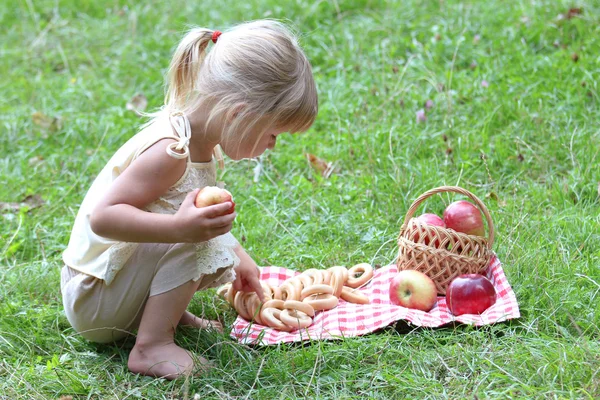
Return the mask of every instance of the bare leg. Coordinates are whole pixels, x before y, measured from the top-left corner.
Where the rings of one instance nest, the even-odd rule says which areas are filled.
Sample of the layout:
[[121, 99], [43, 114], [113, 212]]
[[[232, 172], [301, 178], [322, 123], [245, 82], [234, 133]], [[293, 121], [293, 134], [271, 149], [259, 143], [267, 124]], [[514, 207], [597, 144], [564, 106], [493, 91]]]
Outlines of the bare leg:
[[198, 286], [198, 282], [190, 281], [172, 290], [149, 298], [144, 309], [135, 344], [129, 355], [128, 366], [131, 371], [140, 374], [170, 379], [174, 379], [184, 374], [188, 374], [192, 371], [194, 364], [191, 354], [174, 343], [174, 335], [177, 324], [181, 319]]
[[200, 318], [188, 311], [185, 311], [182, 317], [179, 322], [179, 326], [191, 326], [200, 329], [214, 329], [221, 333], [223, 332], [223, 328], [221, 323], [217, 321]]

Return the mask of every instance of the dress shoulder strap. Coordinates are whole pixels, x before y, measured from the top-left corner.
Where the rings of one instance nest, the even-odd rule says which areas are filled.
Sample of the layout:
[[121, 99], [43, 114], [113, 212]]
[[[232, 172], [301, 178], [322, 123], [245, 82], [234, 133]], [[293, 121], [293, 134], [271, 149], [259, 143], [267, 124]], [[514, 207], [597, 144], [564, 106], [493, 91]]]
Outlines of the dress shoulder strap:
[[159, 141], [163, 139], [173, 139], [177, 142], [169, 144], [166, 149], [167, 154], [172, 157], [179, 159], [187, 158], [190, 162], [189, 142], [191, 135], [191, 129], [189, 121], [183, 113], [179, 112], [174, 112], [169, 115], [169, 122], [176, 134], [168, 134], [162, 133], [155, 135], [141, 146], [134, 154], [133, 159], [137, 158], [145, 151]]
[[181, 111], [174, 111], [169, 116], [169, 120], [178, 137], [178, 143], [172, 143], [167, 147], [166, 152], [171, 156], [178, 159], [188, 158], [188, 162], [190, 157], [189, 148], [189, 144], [191, 137], [191, 128], [189, 120]]

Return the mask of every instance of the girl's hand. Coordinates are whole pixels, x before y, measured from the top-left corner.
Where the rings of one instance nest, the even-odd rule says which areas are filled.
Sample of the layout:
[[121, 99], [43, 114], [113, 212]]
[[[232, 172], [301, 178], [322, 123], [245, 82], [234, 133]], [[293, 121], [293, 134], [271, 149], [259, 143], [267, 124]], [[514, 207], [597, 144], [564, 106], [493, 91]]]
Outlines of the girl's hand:
[[234, 289], [245, 292], [255, 292], [259, 298], [261, 302], [265, 303], [266, 299], [260, 282], [260, 272], [257, 265], [249, 255], [245, 252], [241, 246], [238, 246], [235, 250], [240, 260], [240, 264], [235, 268], [236, 278], [233, 284]]
[[174, 228], [180, 238], [181, 242], [185, 242], [190, 243], [206, 241], [226, 233], [231, 230], [236, 213], [227, 214], [231, 209], [232, 205], [231, 201], [206, 207], [198, 208], [194, 205], [194, 201], [200, 189], [196, 189], [188, 194], [178, 210], [174, 215]]

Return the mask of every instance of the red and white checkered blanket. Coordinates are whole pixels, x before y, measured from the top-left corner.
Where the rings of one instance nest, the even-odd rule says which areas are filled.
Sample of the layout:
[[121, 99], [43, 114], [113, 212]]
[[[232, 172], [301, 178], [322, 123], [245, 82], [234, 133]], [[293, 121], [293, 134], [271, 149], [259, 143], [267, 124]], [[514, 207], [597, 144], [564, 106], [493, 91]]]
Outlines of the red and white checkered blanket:
[[[311, 326], [307, 328], [290, 332], [281, 332], [271, 328], [249, 322], [238, 316], [233, 325], [231, 336], [242, 343], [266, 345], [307, 340], [337, 339], [362, 335], [381, 329], [399, 320], [406, 320], [417, 326], [437, 327], [454, 322], [478, 325], [485, 325], [519, 317], [520, 313], [515, 295], [507, 280], [498, 258], [494, 256], [484, 274], [493, 282], [497, 295], [496, 303], [480, 315], [469, 315], [454, 316], [448, 310], [445, 297], [440, 296], [435, 307], [428, 313], [392, 304], [389, 299], [389, 289], [390, 281], [398, 271], [395, 265], [386, 266], [375, 270], [373, 280], [359, 290], [370, 299], [371, 303], [365, 305], [349, 303], [341, 299], [338, 306], [334, 309], [317, 313]], [[279, 285], [287, 279], [299, 274], [299, 272], [279, 267], [262, 267], [261, 272], [261, 279], [272, 285]]]

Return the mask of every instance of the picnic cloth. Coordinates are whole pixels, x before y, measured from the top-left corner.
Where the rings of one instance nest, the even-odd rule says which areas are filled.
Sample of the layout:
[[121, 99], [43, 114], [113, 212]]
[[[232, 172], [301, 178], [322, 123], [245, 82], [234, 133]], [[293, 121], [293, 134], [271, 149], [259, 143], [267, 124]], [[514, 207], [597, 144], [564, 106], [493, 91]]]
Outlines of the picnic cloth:
[[[272, 328], [249, 322], [238, 316], [233, 325], [230, 335], [240, 343], [249, 344], [265, 345], [312, 340], [338, 339], [362, 335], [376, 331], [400, 320], [405, 320], [417, 326], [428, 327], [439, 327], [450, 323], [457, 322], [479, 326], [491, 324], [520, 317], [519, 307], [514, 293], [506, 278], [499, 259], [494, 254], [484, 274], [493, 283], [497, 294], [496, 303], [480, 315], [469, 314], [454, 316], [448, 310], [445, 296], [438, 296], [438, 302], [430, 312], [426, 312], [395, 305], [389, 301], [389, 287], [391, 279], [399, 272], [396, 264], [375, 269], [373, 279], [359, 290], [369, 298], [371, 303], [365, 305], [349, 303], [341, 299], [337, 307], [331, 310], [317, 312], [312, 325], [307, 328], [288, 332], [281, 332]], [[287, 279], [301, 273], [281, 267], [261, 267], [261, 279], [272, 285], [279, 285]]]

